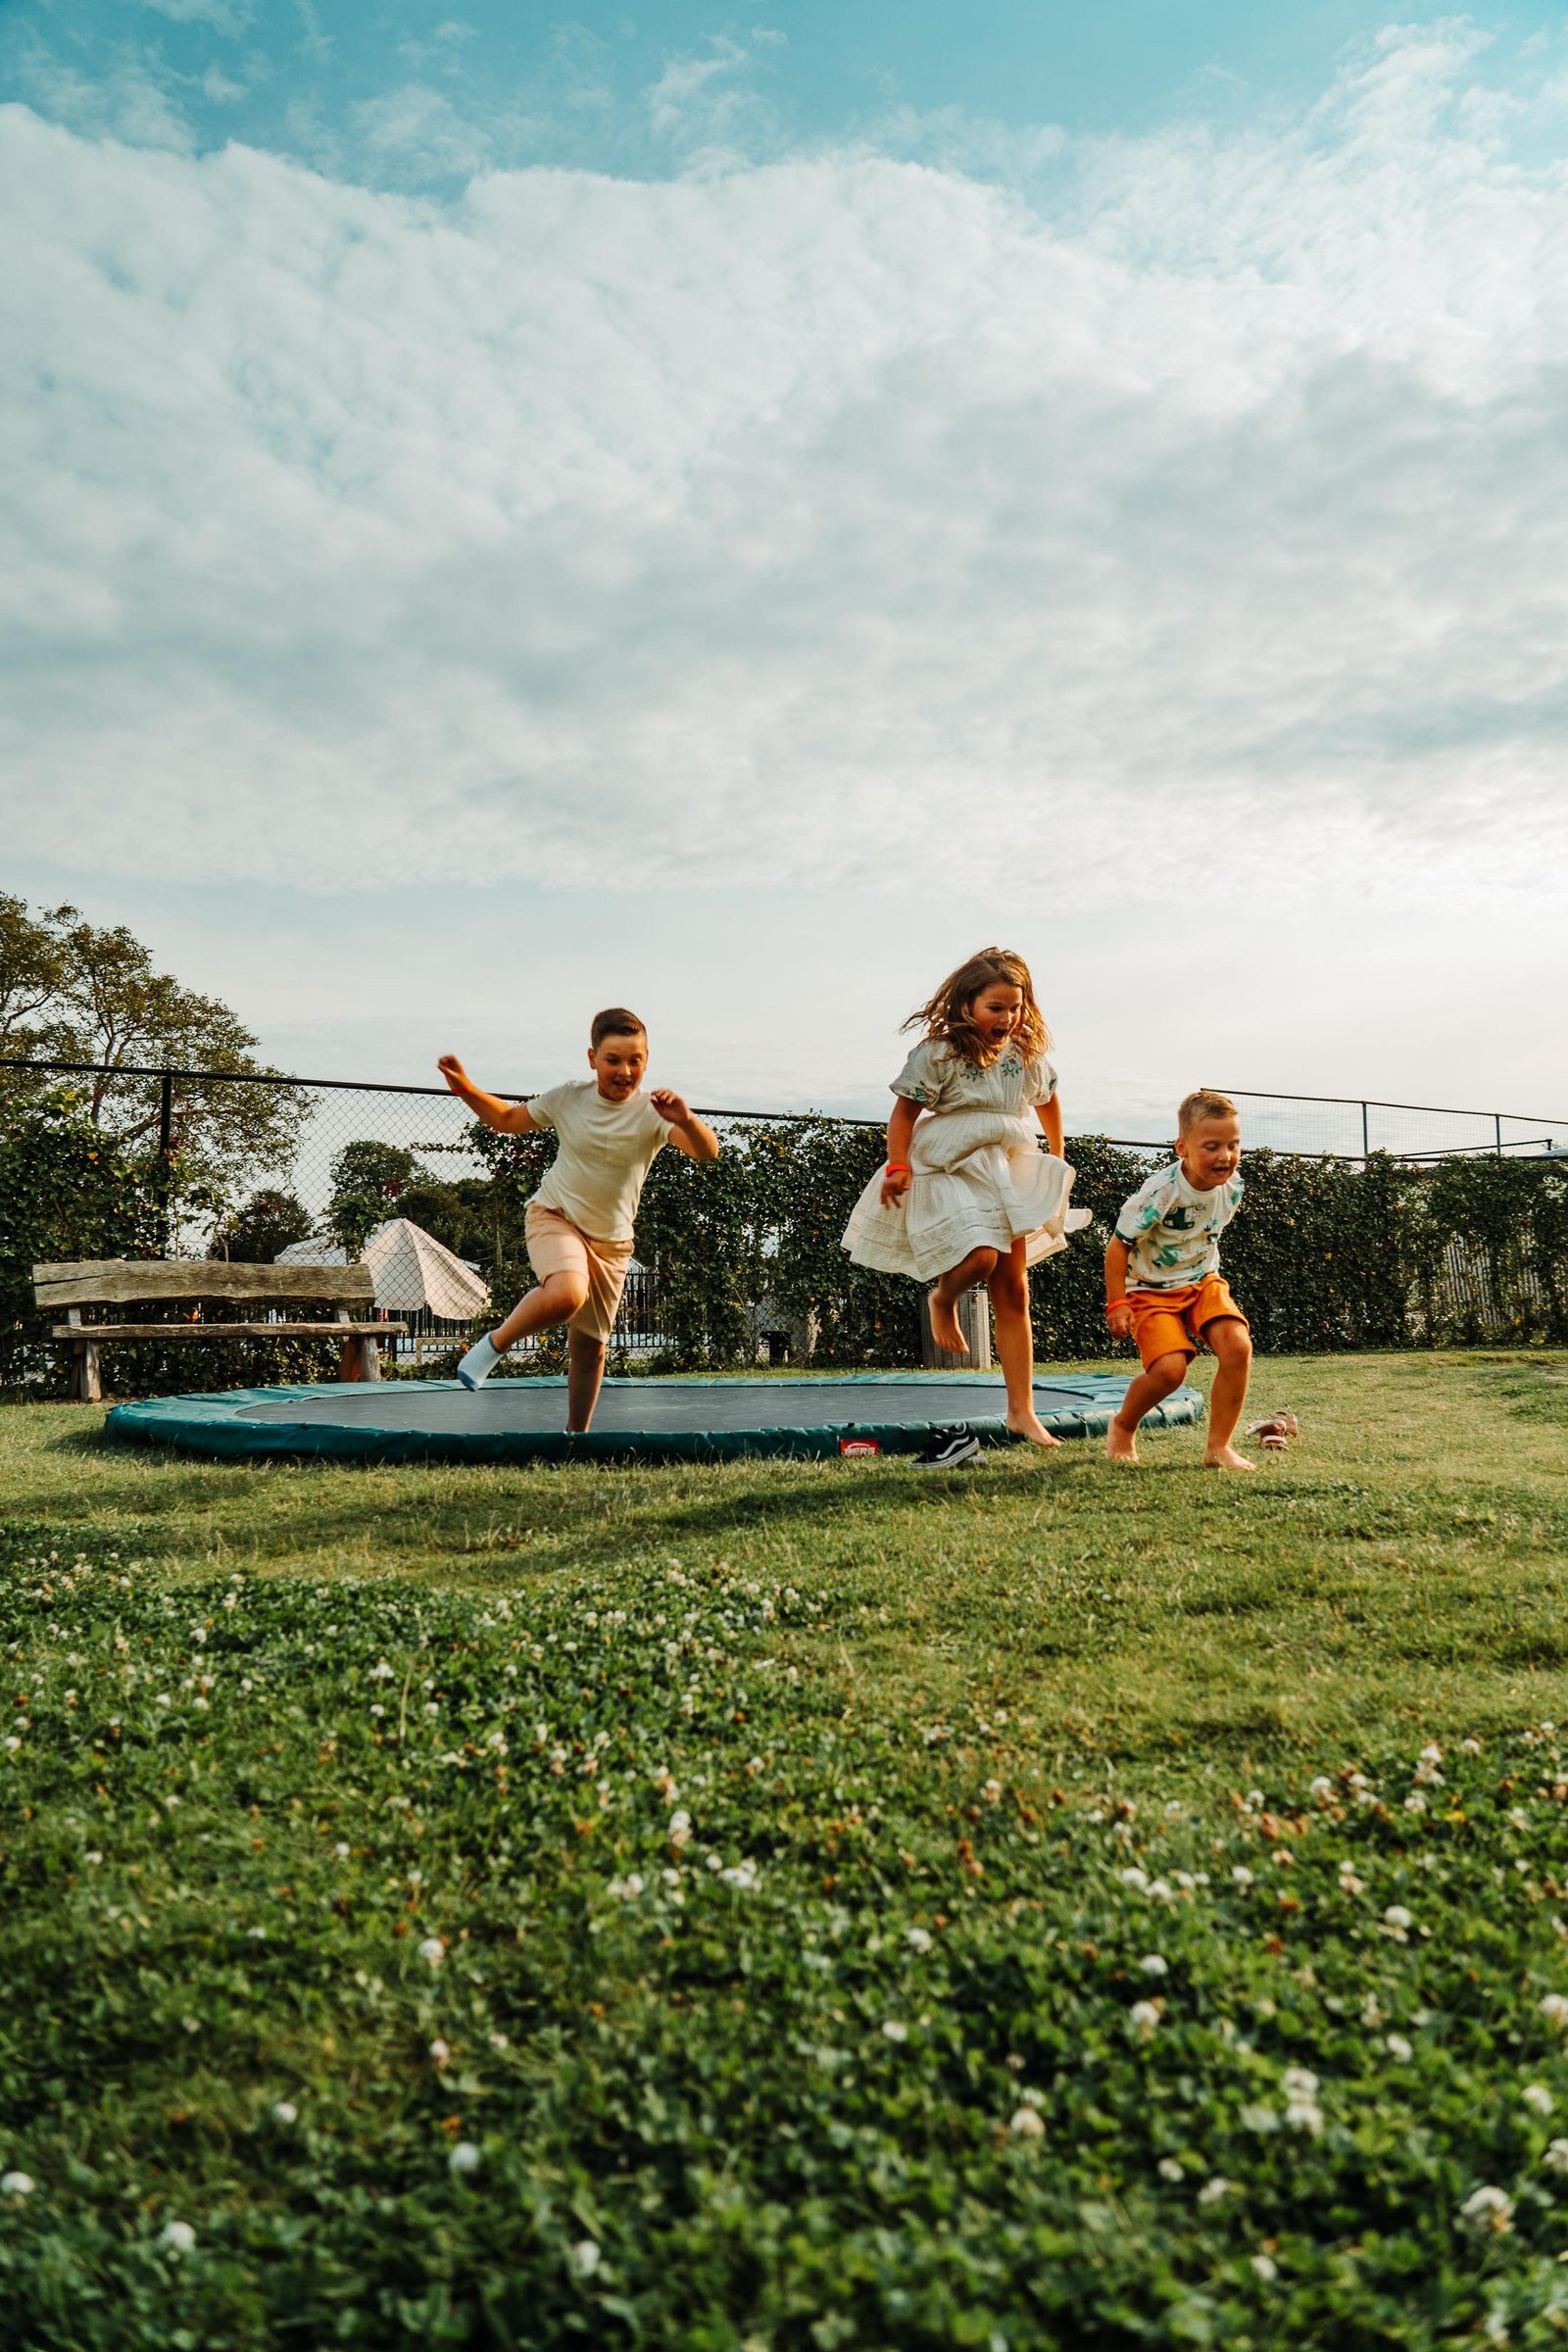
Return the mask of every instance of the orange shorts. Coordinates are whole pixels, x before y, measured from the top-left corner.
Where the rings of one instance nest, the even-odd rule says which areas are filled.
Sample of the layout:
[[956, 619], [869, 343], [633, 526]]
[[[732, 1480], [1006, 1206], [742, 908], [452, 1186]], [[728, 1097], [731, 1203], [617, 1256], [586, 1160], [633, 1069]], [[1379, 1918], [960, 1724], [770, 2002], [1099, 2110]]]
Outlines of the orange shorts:
[[588, 1284], [585, 1302], [568, 1321], [567, 1330], [608, 1342], [629, 1270], [634, 1245], [598, 1241], [583, 1234], [572, 1221], [553, 1206], [535, 1202], [527, 1207], [523, 1226], [530, 1263], [541, 1282], [558, 1273], [575, 1273]]
[[1220, 1318], [1234, 1318], [1250, 1329], [1223, 1277], [1213, 1273], [1195, 1285], [1163, 1290], [1130, 1290], [1125, 1296], [1134, 1315], [1133, 1334], [1145, 1369], [1162, 1355], [1176, 1351], [1191, 1356], [1197, 1353], [1199, 1340], [1206, 1325]]

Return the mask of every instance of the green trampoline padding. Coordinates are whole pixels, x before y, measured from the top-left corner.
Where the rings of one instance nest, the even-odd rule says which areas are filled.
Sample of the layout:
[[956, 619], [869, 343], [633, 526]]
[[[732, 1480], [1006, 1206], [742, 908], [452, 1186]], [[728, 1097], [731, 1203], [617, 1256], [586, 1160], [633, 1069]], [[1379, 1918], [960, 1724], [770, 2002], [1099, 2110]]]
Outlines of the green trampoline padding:
[[[713, 1461], [748, 1456], [835, 1457], [846, 1441], [870, 1441], [886, 1455], [920, 1451], [933, 1426], [964, 1421], [988, 1444], [1017, 1444], [1005, 1428], [1002, 1379], [984, 1374], [865, 1373], [823, 1378], [608, 1380], [590, 1433], [571, 1437], [564, 1431], [565, 1382], [558, 1378], [493, 1380], [475, 1394], [454, 1382], [315, 1385], [166, 1397], [115, 1406], [105, 1430], [114, 1442], [167, 1446], [213, 1457], [327, 1456], [372, 1461], [498, 1464], [564, 1460]], [[1034, 1404], [1045, 1424], [1062, 1438], [1102, 1435], [1129, 1385], [1121, 1375], [1062, 1373], [1037, 1380]], [[1200, 1393], [1184, 1386], [1146, 1420], [1146, 1428], [1195, 1422], [1203, 1412]]]

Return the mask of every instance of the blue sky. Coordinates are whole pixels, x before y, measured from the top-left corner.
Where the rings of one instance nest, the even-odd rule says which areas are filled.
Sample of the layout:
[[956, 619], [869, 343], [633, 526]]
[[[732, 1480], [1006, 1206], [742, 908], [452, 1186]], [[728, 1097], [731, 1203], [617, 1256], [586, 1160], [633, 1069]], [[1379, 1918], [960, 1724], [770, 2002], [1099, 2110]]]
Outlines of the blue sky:
[[17, 471], [4, 550], [6, 886], [135, 924], [183, 978], [226, 996], [287, 1065], [402, 1079], [455, 1045], [500, 1083], [548, 1083], [600, 1000], [647, 1007], [662, 1073], [714, 1101], [871, 1109], [898, 1060], [897, 1021], [962, 954], [999, 936], [1031, 955], [1057, 1033], [1069, 1119], [1142, 1132], [1193, 1082], [1568, 1110], [1557, 1021], [1568, 821], [1562, 382], [1568, 369], [1568, 39], [1559, 11], [1162, 5], [796, 6], [733, 19], [701, 9], [330, 8], [321, 0], [116, 0], [91, 8], [14, 6], [0, 22], [0, 156], [10, 235], [0, 423]]

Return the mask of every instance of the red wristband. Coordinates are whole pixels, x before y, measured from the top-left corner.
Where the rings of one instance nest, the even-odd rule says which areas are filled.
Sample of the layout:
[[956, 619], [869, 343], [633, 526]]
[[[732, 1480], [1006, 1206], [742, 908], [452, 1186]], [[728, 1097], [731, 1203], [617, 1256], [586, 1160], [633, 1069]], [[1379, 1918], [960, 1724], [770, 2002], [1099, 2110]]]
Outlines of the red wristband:
[[904, 1162], [895, 1162], [890, 1160], [886, 1162], [886, 1172], [911, 1172], [909, 1163]]

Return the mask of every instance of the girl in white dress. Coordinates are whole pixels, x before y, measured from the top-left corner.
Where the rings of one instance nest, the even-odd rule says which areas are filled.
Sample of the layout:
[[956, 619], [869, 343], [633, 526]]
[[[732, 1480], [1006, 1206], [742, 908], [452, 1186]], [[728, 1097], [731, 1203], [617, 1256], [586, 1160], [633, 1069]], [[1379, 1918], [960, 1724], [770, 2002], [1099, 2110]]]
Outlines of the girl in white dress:
[[1035, 1414], [1027, 1267], [1065, 1247], [1066, 1235], [1090, 1222], [1090, 1211], [1069, 1207], [1073, 1172], [1062, 1158], [1062, 1121], [1055, 1071], [1046, 1053], [1051, 1041], [1023, 959], [994, 947], [969, 957], [904, 1026], [926, 1030], [891, 1089], [899, 1099], [889, 1123], [887, 1163], [862, 1192], [847, 1226], [843, 1244], [855, 1262], [882, 1271], [906, 1273], [928, 1284], [931, 1327], [939, 1348], [960, 1354], [967, 1347], [956, 1312], [958, 1298], [979, 1280], [989, 1288], [1007, 1400], [1006, 1427], [1042, 1447], [1058, 1444]]

